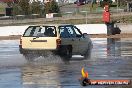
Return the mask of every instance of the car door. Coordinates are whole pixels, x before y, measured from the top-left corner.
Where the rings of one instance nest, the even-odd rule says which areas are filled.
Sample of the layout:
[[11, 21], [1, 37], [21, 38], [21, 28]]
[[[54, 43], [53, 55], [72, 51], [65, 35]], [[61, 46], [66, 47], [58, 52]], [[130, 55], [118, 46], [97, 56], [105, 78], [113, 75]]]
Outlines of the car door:
[[62, 45], [72, 45], [72, 54], [76, 54], [78, 51], [78, 44], [79, 42], [75, 35], [75, 33], [73, 27], [70, 25], [67, 25], [59, 27], [61, 40]]
[[75, 26], [73, 26], [73, 28], [76, 34], [76, 38], [78, 41], [78, 53], [80, 54], [84, 54], [82, 53], [86, 52], [87, 48], [88, 50], [88, 45], [89, 41], [88, 38], [84, 37], [80, 30]]

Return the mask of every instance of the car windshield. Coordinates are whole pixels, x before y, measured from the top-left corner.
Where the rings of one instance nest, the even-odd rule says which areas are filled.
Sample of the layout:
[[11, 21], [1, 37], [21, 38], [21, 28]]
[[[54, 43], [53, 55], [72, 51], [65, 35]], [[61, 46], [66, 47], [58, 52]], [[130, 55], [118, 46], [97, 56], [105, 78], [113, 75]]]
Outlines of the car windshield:
[[57, 35], [56, 31], [56, 27], [54, 26], [31, 26], [27, 28], [23, 36], [24, 37], [56, 37]]

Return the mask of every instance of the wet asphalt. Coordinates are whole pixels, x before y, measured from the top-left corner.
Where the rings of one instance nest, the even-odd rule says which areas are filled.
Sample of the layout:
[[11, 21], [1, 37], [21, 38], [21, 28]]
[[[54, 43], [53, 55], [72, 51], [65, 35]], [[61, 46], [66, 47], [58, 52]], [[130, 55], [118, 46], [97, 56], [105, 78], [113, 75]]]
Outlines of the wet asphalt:
[[[93, 48], [91, 52], [91, 57], [87, 59], [83, 59], [83, 57], [81, 56], [73, 56], [73, 58], [69, 61], [63, 59], [58, 56], [51, 54], [47, 57], [41, 57], [43, 56], [38, 57], [33, 61], [29, 61], [24, 58], [24, 56], [19, 53], [19, 49], [18, 44], [19, 46], [19, 40], [1, 40], [0, 43], [0, 88], [82, 88], [78, 80], [81, 76], [81, 68], [84, 67], [86, 71], [88, 71], [90, 80], [91, 79], [132, 79], [132, 39], [130, 38], [117, 39], [97, 38], [93, 38], [92, 40], [93, 44]], [[96, 86], [89, 86], [86, 88], [105, 88], [109, 86], [101, 86], [94, 85]]]

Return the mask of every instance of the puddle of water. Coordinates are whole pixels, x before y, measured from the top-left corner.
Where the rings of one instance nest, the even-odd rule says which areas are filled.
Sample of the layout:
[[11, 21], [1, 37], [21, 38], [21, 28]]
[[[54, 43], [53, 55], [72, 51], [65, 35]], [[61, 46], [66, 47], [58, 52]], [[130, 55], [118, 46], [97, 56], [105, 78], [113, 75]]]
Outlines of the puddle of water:
[[[24, 57], [20, 54], [19, 55], [18, 46], [19, 41], [17, 40], [0, 41], [0, 53], [1, 51], [0, 55], [0, 83], [0, 87], [5, 88], [21, 88], [19, 87], [28, 88], [63, 88], [79, 88], [81, 87], [78, 80], [81, 76], [81, 72], [80, 71], [82, 67], [85, 67], [85, 70], [89, 72], [89, 75], [91, 79], [113, 79], [111, 78], [118, 79], [125, 79], [129, 78], [132, 79], [132, 63], [131, 54], [132, 56], [131, 50], [132, 52], [131, 45], [131, 41], [127, 39], [128, 40], [122, 39], [92, 39], [93, 43], [93, 46], [91, 58], [86, 60], [82, 59], [84, 57], [77, 56], [73, 56], [73, 57], [68, 63], [62, 60], [59, 56], [55, 56], [51, 54], [47, 57], [40, 57], [36, 58], [33, 62], [30, 62], [26, 61]], [[91, 86], [89, 88], [95, 88], [99, 87], [102, 88], [105, 86]], [[6, 46], [7, 47], [9, 48], [7, 50]]]
[[12, 68], [8, 69], [2, 68], [4, 69], [0, 69], [0, 88], [21, 88], [22, 87], [21, 80], [20, 75], [21, 77], [21, 70], [17, 68]]

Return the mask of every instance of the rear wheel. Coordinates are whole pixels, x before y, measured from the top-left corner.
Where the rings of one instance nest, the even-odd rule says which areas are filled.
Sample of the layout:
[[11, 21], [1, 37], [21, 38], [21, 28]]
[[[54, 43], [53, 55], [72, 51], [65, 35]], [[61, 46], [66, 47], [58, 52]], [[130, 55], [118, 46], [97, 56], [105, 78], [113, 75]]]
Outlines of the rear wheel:
[[63, 54], [61, 55], [63, 58], [68, 60], [72, 58], [72, 48], [69, 46], [65, 46], [63, 49]]
[[70, 47], [68, 47], [66, 48], [65, 57], [67, 58], [71, 58], [72, 56], [72, 52]]

